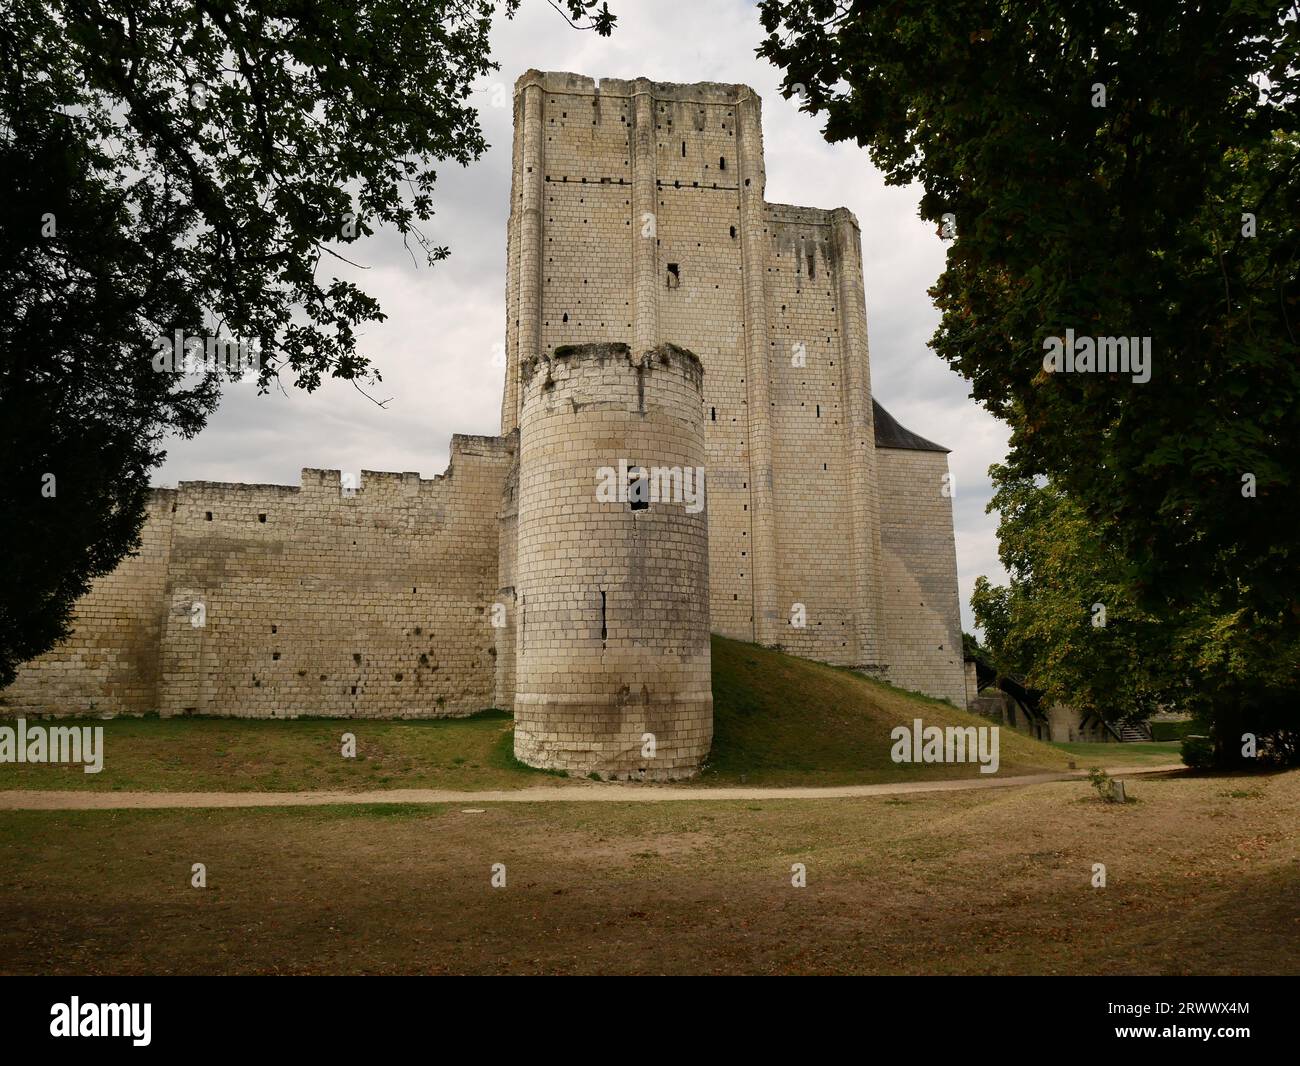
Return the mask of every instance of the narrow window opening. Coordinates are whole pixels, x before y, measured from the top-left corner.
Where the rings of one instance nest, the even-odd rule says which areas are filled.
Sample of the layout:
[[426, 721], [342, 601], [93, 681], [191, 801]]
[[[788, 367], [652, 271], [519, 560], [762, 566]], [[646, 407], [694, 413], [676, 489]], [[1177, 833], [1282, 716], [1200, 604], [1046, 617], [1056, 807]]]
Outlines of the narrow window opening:
[[562, 322], [567, 323], [568, 321], [568, 317], [567, 312], [563, 314], [562, 318]]
[[818, 403], [816, 406], [816, 417], [820, 418], [820, 406]]
[[210, 511], [205, 512], [205, 521], [213, 521], [213, 513]]
[[666, 283], [668, 288], [677, 288], [680, 284], [680, 275], [679, 264], [675, 263], [667, 263], [667, 274]]
[[607, 616], [606, 612], [607, 604], [607, 595], [605, 591], [601, 589], [600, 593], [601, 601], [601, 635], [602, 645], [607, 639]]
[[725, 157], [720, 157], [719, 162], [719, 169], [725, 172], [726, 168], [726, 161]]
[[681, 150], [682, 157], [685, 158], [686, 156], [686, 143], [683, 139]]
[[629, 473], [628, 491], [627, 495], [630, 510], [636, 511], [649, 509], [650, 503], [650, 489], [648, 473], [638, 468]]
[[710, 412], [711, 410], [711, 420], [716, 422], [717, 418], [716, 413], [716, 407], [711, 407]]
[[258, 517], [259, 523], [265, 523], [267, 519], [266, 513], [259, 513]]
[[736, 227], [733, 225], [729, 227], [730, 237], [734, 239], [737, 235], [736, 231]]

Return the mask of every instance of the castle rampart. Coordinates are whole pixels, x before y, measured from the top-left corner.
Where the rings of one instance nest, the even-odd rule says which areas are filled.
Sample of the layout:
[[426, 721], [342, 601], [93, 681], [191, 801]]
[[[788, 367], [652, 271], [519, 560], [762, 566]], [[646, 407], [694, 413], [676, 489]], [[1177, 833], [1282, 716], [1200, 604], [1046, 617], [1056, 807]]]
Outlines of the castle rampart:
[[140, 555], [128, 559], [78, 604], [71, 640], [24, 667], [2, 697], [6, 714], [145, 713], [273, 717], [435, 717], [473, 713], [493, 704], [494, 636], [490, 611], [498, 585], [498, 520], [502, 487], [513, 456], [511, 443], [492, 437], [456, 436], [448, 473], [427, 481], [414, 474], [363, 472], [345, 479], [338, 470], [303, 469], [300, 487], [183, 481], [176, 490], [155, 490]]
[[[648, 777], [692, 773], [709, 745], [708, 631], [784, 648], [798, 655], [864, 670], [917, 690], [964, 703], [956, 568], [946, 450], [900, 427], [872, 397], [859, 222], [849, 211], [766, 203], [760, 98], [745, 85], [659, 83], [529, 71], [517, 81], [507, 253], [505, 375], [499, 436], [453, 436], [449, 471], [428, 481], [415, 474], [304, 470], [299, 487], [191, 482], [153, 493], [140, 549], [77, 604], [72, 638], [25, 666], [0, 699], [0, 714], [144, 713], [252, 716], [427, 717], [467, 714], [492, 705], [516, 709], [520, 757], [539, 765]], [[707, 501], [699, 511], [664, 503], [637, 510], [596, 500], [593, 468], [620, 460], [706, 469]], [[657, 735], [658, 761], [642, 763], [638, 729]], [[592, 644], [603, 596], [605, 636]]]

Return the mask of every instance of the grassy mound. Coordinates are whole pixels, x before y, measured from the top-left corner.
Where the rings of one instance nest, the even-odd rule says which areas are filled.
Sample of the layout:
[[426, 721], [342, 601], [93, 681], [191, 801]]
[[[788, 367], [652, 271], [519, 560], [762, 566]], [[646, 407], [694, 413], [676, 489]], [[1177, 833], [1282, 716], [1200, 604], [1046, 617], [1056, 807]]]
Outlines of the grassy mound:
[[921, 719], [924, 726], [988, 726], [988, 720], [953, 707], [948, 703], [890, 686], [852, 671], [807, 660], [755, 645], [715, 636], [711, 645], [715, 723], [713, 749], [701, 782], [717, 784], [792, 785], [823, 785], [998, 776], [1067, 769], [1068, 754], [1005, 727], [1000, 732], [1000, 766], [997, 774], [980, 774], [978, 764], [895, 764], [891, 759], [891, 729]]
[[[511, 716], [498, 710], [467, 718], [414, 721], [320, 719], [258, 720], [231, 718], [134, 718], [46, 721], [39, 724], [103, 726], [105, 747], [102, 773], [85, 775], [80, 766], [0, 763], [0, 788], [185, 791], [279, 791], [321, 789], [439, 788], [477, 790], [567, 783], [562, 776], [532, 769], [514, 760]], [[920, 717], [925, 725], [988, 725], [986, 721], [935, 700], [888, 686], [851, 672], [716, 636], [712, 645], [715, 730], [713, 749], [699, 785], [811, 786], [982, 777], [976, 764], [894, 764], [890, 758], [890, 729]], [[1000, 775], [1065, 768], [1069, 755], [1004, 728], [1000, 736]], [[340, 752], [344, 732], [356, 737], [356, 757], [344, 759]]]

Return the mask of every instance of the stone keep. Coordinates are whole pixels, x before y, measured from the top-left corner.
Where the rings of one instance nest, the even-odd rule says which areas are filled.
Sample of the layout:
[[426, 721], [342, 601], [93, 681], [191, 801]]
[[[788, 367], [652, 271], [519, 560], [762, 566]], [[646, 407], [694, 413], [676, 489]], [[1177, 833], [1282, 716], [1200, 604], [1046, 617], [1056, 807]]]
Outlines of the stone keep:
[[962, 649], [946, 450], [897, 426], [871, 397], [859, 226], [851, 212], [766, 203], [759, 96], [746, 86], [628, 81], [529, 71], [516, 81], [511, 212], [508, 224], [506, 375], [501, 431], [520, 425], [520, 367], [531, 358], [571, 343], [626, 342], [638, 353], [670, 341], [694, 352], [703, 363], [709, 500], [710, 602], [713, 631], [833, 663], [870, 670], [895, 683], [964, 704]]
[[693, 354], [667, 345], [633, 358], [626, 344], [597, 344], [558, 349], [552, 356], [536, 356], [522, 365], [517, 545], [514, 570], [517, 623], [514, 696], [516, 757], [533, 766], [645, 779], [668, 779], [694, 774], [707, 754], [712, 736], [707, 540], [703, 474], [705, 456], [700, 364]]
[[[537, 764], [631, 776], [681, 776], [708, 750], [708, 651], [699, 634], [712, 631], [871, 673], [896, 684], [965, 705], [957, 581], [946, 450], [898, 425], [871, 395], [859, 224], [850, 212], [766, 203], [759, 97], [747, 86], [626, 81], [530, 71], [517, 80], [506, 278], [506, 368], [499, 436], [453, 436], [449, 469], [440, 476], [304, 470], [299, 487], [193, 482], [153, 493], [140, 549], [78, 603], [71, 639], [23, 668], [0, 698], [0, 714], [145, 713], [255, 716], [432, 717], [469, 714], [491, 705], [516, 709], [520, 757]], [[708, 520], [657, 503], [644, 512], [595, 504], [595, 467], [622, 450], [630, 462], [704, 465]], [[529, 480], [549, 452], [586, 501], [563, 509]], [[656, 529], [682, 539], [682, 558], [662, 558], [634, 539]], [[563, 561], [541, 522], [590, 549]], [[640, 761], [643, 732], [656, 733], [656, 762]]]

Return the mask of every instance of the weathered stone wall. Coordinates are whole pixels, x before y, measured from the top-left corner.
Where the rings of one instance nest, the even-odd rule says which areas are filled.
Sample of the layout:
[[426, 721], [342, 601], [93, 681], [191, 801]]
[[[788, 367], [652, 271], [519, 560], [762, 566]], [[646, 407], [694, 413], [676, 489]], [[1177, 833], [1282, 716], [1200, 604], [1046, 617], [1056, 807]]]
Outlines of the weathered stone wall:
[[[450, 472], [426, 482], [414, 474], [368, 474], [354, 496], [342, 491], [335, 471], [305, 471], [302, 487], [190, 483], [154, 497], [142, 552], [99, 583], [79, 606], [77, 631], [68, 643], [24, 668], [0, 712], [388, 716], [462, 715], [490, 705], [514, 706], [524, 602], [517, 554], [536, 541], [520, 499], [532, 489], [518, 469], [526, 371], [565, 345], [622, 342], [638, 354], [671, 342], [696, 353], [704, 368], [699, 405], [708, 501], [706, 613], [715, 632], [882, 674], [907, 687], [964, 703], [951, 507], [937, 486], [946, 465], [941, 449], [898, 426], [871, 398], [860, 231], [851, 212], [766, 204], [760, 100], [747, 86], [625, 81], [530, 71], [517, 81], [507, 268], [502, 437], [455, 437]], [[607, 533], [619, 547], [635, 526], [620, 515]], [[581, 440], [592, 424], [570, 409], [570, 426]], [[652, 634], [659, 604], [640, 602]], [[598, 384], [616, 398], [628, 379]], [[207, 613], [203, 627], [190, 625], [196, 603]], [[691, 429], [677, 447], [692, 450]]]
[[710, 548], [713, 626], [719, 632], [751, 640], [755, 633], [750, 439], [742, 197], [762, 208], [762, 150], [757, 119], [751, 123], [753, 143], [742, 150], [738, 118], [743, 108], [757, 109], [757, 98], [746, 87], [710, 84], [666, 85], [643, 79], [626, 81], [533, 71], [522, 76], [516, 84], [516, 150], [507, 275], [507, 371], [502, 432], [518, 425], [520, 361], [551, 352], [559, 345], [619, 340], [639, 352], [665, 342], [679, 343], [697, 354], [708, 369], [704, 382], [711, 501]]
[[515, 573], [518, 535], [519, 435], [516, 429], [508, 439], [515, 456], [503, 484], [498, 540], [498, 586], [496, 602], [493, 606], [496, 656], [495, 671], [495, 707], [503, 709], [514, 708], [518, 603]]
[[885, 679], [894, 684], [950, 701], [960, 708], [966, 706], [966, 694], [951, 497], [945, 490], [948, 465], [944, 451], [880, 448], [877, 453], [880, 482], [884, 651]]
[[139, 553], [124, 560], [113, 572], [98, 580], [76, 606], [71, 637], [45, 655], [21, 667], [13, 684], [0, 692], [0, 716], [73, 714], [140, 715], [157, 710], [167, 573], [178, 492], [160, 489], [151, 493]]
[[[492, 705], [495, 675], [492, 605], [497, 599], [499, 558], [497, 533], [503, 486], [514, 444], [499, 438], [456, 436], [448, 473], [427, 481], [414, 474], [362, 472], [357, 486], [343, 486], [338, 470], [303, 470], [301, 487], [191, 482], [155, 495], [142, 556], [127, 561], [78, 605], [76, 632], [68, 643], [27, 665], [6, 695], [8, 713], [30, 709], [56, 714], [90, 710], [263, 717], [437, 717], [469, 714]], [[99, 660], [134, 685], [119, 696], [105, 670], [84, 667]]]
[[[515, 714], [515, 756], [530, 765], [620, 777], [669, 780], [697, 772], [712, 738], [706, 497], [693, 497], [685, 482], [639, 509], [632, 498], [597, 492], [615, 470], [620, 488], [629, 484], [622, 471], [673, 469], [685, 478], [705, 464], [700, 364], [692, 354], [668, 346], [634, 357], [622, 344], [579, 346], [528, 361], [522, 370], [516, 585], [518, 601]], [[642, 753], [646, 733], [654, 735], [654, 756]]]
[[768, 205], [770, 237], [765, 274], [770, 352], [773, 501], [779, 566], [772, 578], [776, 583], [780, 626], [775, 641], [796, 654], [844, 665], [873, 666], [880, 662], [877, 613], [879, 541], [876, 492], [875, 446], [869, 381], [858, 225], [850, 212]]
[[1108, 731], [1101, 720], [1091, 716], [1085, 724], [1081, 713], [1073, 707], [1063, 704], [1054, 704], [1046, 708], [1049, 725], [1049, 740], [1053, 743], [1089, 742], [1093, 743], [1110, 742], [1115, 740], [1114, 735]]
[[[702, 83], [680, 85], [529, 71], [516, 84], [516, 131], [507, 279], [507, 368], [502, 432], [519, 425], [520, 365], [563, 344], [621, 340], [639, 352], [663, 343], [681, 344], [703, 362], [709, 504], [710, 599], [713, 629], [725, 635], [784, 646], [797, 653], [852, 666], [879, 663], [879, 547], [871, 403], [858, 224], [851, 213], [766, 204], [760, 98], [746, 86]], [[790, 624], [795, 604], [803, 604], [806, 626]]]

